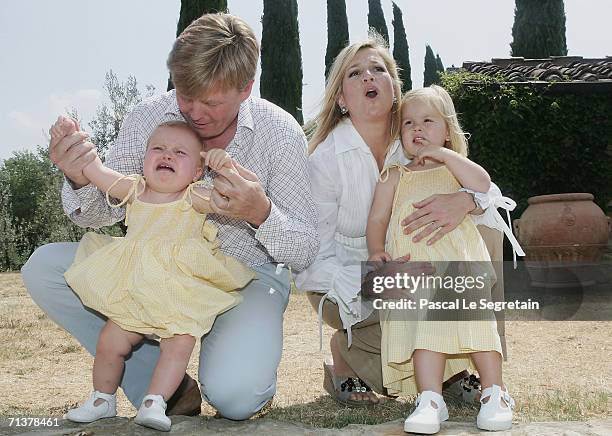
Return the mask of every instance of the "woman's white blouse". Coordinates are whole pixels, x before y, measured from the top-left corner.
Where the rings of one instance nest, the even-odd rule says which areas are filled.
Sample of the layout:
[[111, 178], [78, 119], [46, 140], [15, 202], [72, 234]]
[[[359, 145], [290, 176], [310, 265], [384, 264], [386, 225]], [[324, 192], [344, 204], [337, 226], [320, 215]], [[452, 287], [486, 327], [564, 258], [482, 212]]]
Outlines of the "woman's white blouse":
[[[360, 297], [361, 275], [361, 262], [367, 261], [368, 255], [366, 237], [367, 220], [375, 189], [380, 173], [375, 159], [370, 149], [353, 126], [352, 122], [347, 118], [340, 122], [336, 127], [309, 157], [309, 170], [313, 196], [318, 212], [318, 229], [321, 240], [319, 251], [313, 264], [296, 276], [295, 281], [297, 289], [326, 293], [326, 297], [337, 303], [344, 327], [350, 332], [350, 326], [368, 317], [372, 311], [371, 305], [363, 305]], [[393, 163], [407, 164], [409, 160], [405, 157], [399, 139], [391, 145], [384, 164], [385, 167]], [[493, 185], [488, 194], [480, 194], [486, 198], [490, 192], [495, 196], [502, 196], [498, 188]], [[479, 224], [479, 216], [473, 216], [475, 223]]]

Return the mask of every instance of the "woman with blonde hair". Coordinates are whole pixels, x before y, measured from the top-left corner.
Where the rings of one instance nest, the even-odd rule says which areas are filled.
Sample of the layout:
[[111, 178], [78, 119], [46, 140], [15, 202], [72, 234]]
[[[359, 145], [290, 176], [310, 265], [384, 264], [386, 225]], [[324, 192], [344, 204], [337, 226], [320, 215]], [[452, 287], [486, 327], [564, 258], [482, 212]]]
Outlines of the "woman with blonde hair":
[[[325, 377], [324, 386], [333, 398], [344, 404], [360, 406], [378, 403], [378, 399], [371, 390], [384, 394], [380, 356], [380, 325], [377, 313], [361, 299], [361, 267], [368, 257], [366, 241], [366, 224], [376, 184], [383, 169], [393, 163], [409, 163], [399, 142], [401, 87], [396, 65], [382, 37], [373, 33], [368, 38], [345, 47], [336, 58], [330, 71], [321, 109], [314, 121], [314, 128], [309, 144], [309, 170], [314, 198], [318, 211], [318, 228], [321, 240], [320, 248], [314, 263], [295, 278], [298, 289], [309, 290], [308, 297], [312, 305], [319, 313], [319, 318], [337, 330], [331, 341], [333, 364], [324, 364]], [[414, 237], [417, 241], [432, 235], [429, 240], [434, 243], [458, 225], [468, 213], [478, 208], [478, 203], [492, 195], [493, 189], [487, 194], [460, 192], [432, 196], [416, 204], [418, 210], [403, 219], [404, 232], [409, 233], [429, 224]], [[431, 265], [406, 263], [410, 255], [395, 260], [393, 267], [414, 275], [429, 272]]]

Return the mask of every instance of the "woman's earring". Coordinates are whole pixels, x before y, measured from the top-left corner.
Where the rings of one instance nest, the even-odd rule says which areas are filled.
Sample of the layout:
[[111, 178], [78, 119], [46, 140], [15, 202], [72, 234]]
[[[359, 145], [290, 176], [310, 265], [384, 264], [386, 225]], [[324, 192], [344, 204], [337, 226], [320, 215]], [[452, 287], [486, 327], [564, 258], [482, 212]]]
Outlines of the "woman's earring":
[[398, 99], [397, 98], [395, 95], [393, 98], [393, 105], [397, 104]]
[[342, 115], [346, 115], [348, 113], [348, 109], [346, 107], [342, 106], [340, 108], [340, 112]]

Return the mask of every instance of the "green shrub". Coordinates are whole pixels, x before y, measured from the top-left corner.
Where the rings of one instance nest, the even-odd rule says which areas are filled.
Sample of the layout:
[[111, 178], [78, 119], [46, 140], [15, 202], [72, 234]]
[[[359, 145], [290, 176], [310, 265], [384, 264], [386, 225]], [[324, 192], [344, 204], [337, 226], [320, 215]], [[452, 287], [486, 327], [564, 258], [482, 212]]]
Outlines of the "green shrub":
[[[72, 223], [63, 211], [60, 193], [64, 178], [62, 173], [54, 167], [48, 157], [46, 150], [39, 147], [36, 153], [28, 152], [15, 152], [12, 157], [0, 163], [0, 272], [18, 270], [37, 247], [51, 242], [66, 241], [78, 241], [87, 230]], [[117, 236], [122, 234], [121, 228], [118, 224], [96, 231]]]
[[469, 142], [470, 158], [488, 170], [493, 181], [499, 186], [503, 193], [517, 201], [518, 206], [513, 215], [518, 218], [527, 205], [528, 197], [547, 194], [573, 192], [591, 192], [595, 197], [595, 201], [604, 211], [612, 196], [612, 95], [608, 93], [558, 93], [554, 84], [531, 83], [527, 84], [506, 83], [501, 79], [470, 73], [447, 73], [442, 76], [442, 83], [452, 96], [464, 130], [471, 134]]

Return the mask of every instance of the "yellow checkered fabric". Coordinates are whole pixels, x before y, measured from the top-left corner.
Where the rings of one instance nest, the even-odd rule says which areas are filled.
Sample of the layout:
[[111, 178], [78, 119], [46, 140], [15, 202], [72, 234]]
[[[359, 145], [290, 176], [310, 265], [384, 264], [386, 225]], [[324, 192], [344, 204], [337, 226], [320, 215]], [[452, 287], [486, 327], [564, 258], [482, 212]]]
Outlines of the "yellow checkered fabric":
[[[448, 354], [445, 369], [445, 379], [465, 369], [473, 368], [468, 352], [494, 350], [501, 353], [501, 345], [494, 318], [489, 321], [418, 321], [406, 310], [382, 310], [380, 314], [382, 335], [381, 351], [383, 382], [389, 393], [395, 395], [401, 394], [412, 395], [417, 393], [411, 357], [415, 349], [424, 349]], [[411, 205], [434, 194], [454, 193], [461, 187], [450, 171], [444, 166], [418, 171], [413, 171], [396, 166], [400, 173], [400, 178], [396, 189], [392, 213], [386, 237], [386, 250], [394, 259], [410, 253], [411, 261], [445, 262], [450, 261], [486, 261], [490, 260], [485, 244], [471, 219], [467, 216], [457, 228], [431, 246], [426, 245], [427, 238], [417, 243], [411, 241], [415, 234], [404, 235], [400, 222], [416, 209]], [[422, 298], [430, 300], [434, 297], [435, 289], [419, 288], [413, 295], [416, 301]], [[488, 274], [494, 277], [492, 267]], [[487, 287], [490, 297], [490, 282]]]
[[[127, 205], [126, 223], [128, 230], [125, 237], [112, 237], [95, 233], [87, 233], [80, 242], [73, 264], [65, 274], [66, 281], [85, 305], [105, 315], [126, 330], [165, 338], [178, 334], [189, 334], [199, 338], [209, 331], [216, 316], [239, 303], [242, 297], [234, 291], [240, 289], [256, 276], [254, 272], [235, 259], [225, 255], [219, 250], [216, 238], [217, 228], [192, 208], [190, 202], [192, 190], [190, 185], [182, 199], [170, 203], [156, 204], [142, 202], [134, 195], [131, 203]], [[135, 187], [139, 184], [140, 177], [135, 177]]]

